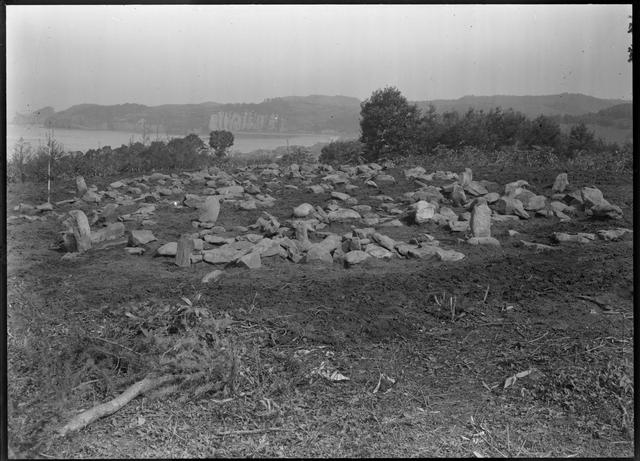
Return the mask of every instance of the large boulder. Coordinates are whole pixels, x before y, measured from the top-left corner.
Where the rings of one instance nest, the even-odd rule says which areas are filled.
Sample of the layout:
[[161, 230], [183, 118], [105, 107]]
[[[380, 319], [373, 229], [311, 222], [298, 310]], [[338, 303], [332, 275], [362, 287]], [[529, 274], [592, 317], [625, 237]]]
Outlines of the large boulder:
[[604, 205], [609, 203], [604, 199], [602, 192], [598, 189], [594, 187], [583, 187], [580, 191], [583, 203], [586, 208], [590, 208], [594, 207], [598, 205]]

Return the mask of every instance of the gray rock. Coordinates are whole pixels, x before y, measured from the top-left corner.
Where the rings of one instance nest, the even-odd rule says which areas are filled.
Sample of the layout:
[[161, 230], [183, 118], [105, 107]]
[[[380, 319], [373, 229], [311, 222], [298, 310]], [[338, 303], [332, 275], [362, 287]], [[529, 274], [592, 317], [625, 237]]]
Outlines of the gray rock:
[[125, 228], [124, 224], [120, 222], [116, 222], [92, 232], [90, 237], [92, 244], [96, 244], [104, 241], [113, 240], [124, 236]]
[[237, 263], [240, 266], [245, 267], [251, 269], [257, 269], [261, 267], [261, 258], [259, 252], [251, 252], [238, 258]]
[[87, 191], [88, 189], [85, 180], [82, 176], [78, 176], [74, 179], [76, 179], [76, 186], [78, 194], [78, 196], [82, 197]]
[[308, 190], [313, 193], [318, 194], [324, 193], [326, 192], [325, 188], [320, 185], [312, 185], [308, 187]]
[[230, 246], [230, 243], [219, 248], [208, 250], [203, 251], [203, 260], [208, 263], [213, 264], [226, 264], [231, 262], [235, 260], [244, 253], [242, 251], [237, 249]]
[[464, 190], [471, 195], [476, 196], [482, 196], [488, 193], [488, 190], [480, 183], [476, 181], [470, 181], [469, 183], [464, 186], [463, 187]]
[[486, 203], [478, 203], [473, 209], [470, 222], [470, 227], [474, 237], [491, 237], [491, 210]]
[[416, 224], [421, 224], [425, 223], [434, 218], [436, 211], [437, 206], [430, 202], [420, 200], [409, 207], [413, 210], [412, 215], [413, 219]]
[[529, 242], [522, 240], [520, 242], [524, 247], [533, 249], [537, 252], [549, 251], [553, 251], [558, 250], [558, 248], [547, 245], [542, 244], [533, 242]]
[[473, 178], [472, 170], [469, 168], [465, 168], [465, 171], [458, 175], [460, 185], [464, 187], [468, 185], [472, 182]]
[[157, 240], [156, 238], [150, 230], [134, 230], [130, 232], [129, 241], [130, 246], [139, 246], [144, 245], [153, 241]]
[[217, 196], [208, 196], [205, 201], [202, 207], [204, 212], [198, 217], [200, 222], [212, 223], [216, 223], [220, 210], [220, 202]]
[[494, 203], [494, 209], [498, 212], [504, 215], [515, 215], [525, 219], [529, 219], [529, 214], [525, 211], [521, 201], [517, 199], [508, 196], [504, 196]]
[[500, 242], [495, 238], [488, 236], [485, 236], [481, 237], [472, 237], [467, 240], [467, 243], [473, 245], [483, 245], [500, 246]]
[[583, 233], [571, 234], [560, 232], [554, 232], [552, 235], [552, 240], [558, 243], [568, 242], [575, 243], [589, 243], [595, 239], [595, 234]]
[[372, 257], [378, 259], [383, 259], [388, 260], [393, 257], [395, 253], [387, 249], [377, 245], [369, 244], [365, 251], [368, 254]]
[[191, 264], [191, 255], [195, 247], [194, 240], [191, 235], [186, 234], [181, 237], [177, 243], [175, 260], [175, 264], [179, 267], [189, 267]]
[[333, 222], [338, 221], [338, 222], [359, 219], [361, 219], [361, 215], [354, 210], [350, 209], [336, 209], [338, 210], [330, 211], [327, 215], [329, 221]]
[[552, 191], [557, 193], [561, 193], [565, 191], [565, 190], [569, 184], [568, 177], [567, 173], [560, 173], [556, 178], [552, 187]]
[[513, 197], [522, 191], [520, 190], [525, 186], [529, 186], [528, 182], [524, 180], [519, 180], [512, 182], [505, 185], [505, 195], [512, 197]]
[[616, 228], [618, 229], [604, 230], [597, 230], [597, 234], [600, 239], [608, 241], [613, 241], [622, 239], [626, 234], [632, 234], [633, 232], [632, 230], [625, 228]]
[[496, 202], [498, 199], [499, 201], [500, 196], [499, 194], [495, 192], [493, 192], [486, 194], [484, 197], [485, 201], [490, 204]]
[[310, 244], [308, 250], [306, 254], [306, 262], [309, 263], [317, 263], [315, 262], [333, 264], [333, 257], [330, 251], [325, 246], [320, 243], [316, 243], [314, 244]]
[[100, 202], [101, 198], [96, 192], [89, 190], [86, 192], [81, 197], [81, 199], [86, 202], [91, 203], [96, 203]]
[[583, 187], [580, 191], [583, 203], [586, 208], [590, 208], [594, 207], [598, 205], [604, 205], [609, 203], [604, 200], [602, 192], [598, 188]]
[[470, 228], [470, 221], [449, 221], [448, 224], [448, 228], [453, 232], [466, 232], [471, 229]]
[[143, 255], [145, 251], [145, 249], [141, 247], [125, 247], [124, 249], [126, 253], [127, 253], [131, 255]]
[[53, 204], [46, 202], [48, 203], [46, 203], [36, 206], [36, 210], [42, 212], [53, 211], [54, 207], [53, 208]]
[[335, 191], [334, 191], [330, 193], [331, 197], [342, 201], [345, 201], [351, 198], [351, 196], [347, 194]]
[[237, 185], [230, 185], [232, 186], [228, 186], [217, 188], [217, 192], [219, 195], [233, 197], [242, 197], [242, 196], [244, 192], [244, 187]]
[[221, 278], [224, 273], [222, 270], [215, 270], [208, 273], [202, 278], [201, 283], [206, 284], [212, 282], [216, 282]]
[[157, 254], [160, 256], [175, 256], [177, 252], [177, 242], [168, 242], [157, 249]]
[[603, 219], [623, 219], [623, 213], [620, 207], [607, 203], [593, 206], [590, 210], [588, 210], [591, 215], [596, 218]]
[[68, 248], [68, 251], [82, 253], [90, 249], [92, 245], [91, 236], [91, 232], [87, 217], [83, 211], [79, 210], [72, 210], [68, 212], [70, 216], [65, 222], [68, 227], [68, 233], [69, 237], [69, 242], [73, 242], [70, 246], [75, 248]]
[[296, 217], [306, 217], [311, 213], [314, 211], [314, 206], [308, 203], [303, 203], [293, 209], [293, 215]]
[[460, 206], [466, 202], [467, 198], [465, 193], [463, 187], [456, 183], [454, 184], [450, 194], [450, 199], [454, 206]]
[[[380, 223], [379, 222], [379, 227], [404, 227], [404, 225], [400, 220], [396, 219], [391, 219], [391, 220]], [[364, 222], [367, 225], [376, 225], [376, 223], [369, 219], [365, 219]]]
[[359, 264], [363, 262], [371, 256], [363, 251], [359, 251], [355, 250], [357, 251], [353, 251], [347, 252], [344, 256], [344, 261], [347, 266], [351, 266]]
[[438, 257], [440, 261], [449, 262], [455, 262], [465, 258], [465, 254], [452, 250], [447, 250], [439, 249], [437, 253]]
[[371, 235], [371, 239], [377, 243], [382, 247], [388, 250], [393, 251], [395, 248], [395, 244], [394, 240], [387, 236], [376, 232]]

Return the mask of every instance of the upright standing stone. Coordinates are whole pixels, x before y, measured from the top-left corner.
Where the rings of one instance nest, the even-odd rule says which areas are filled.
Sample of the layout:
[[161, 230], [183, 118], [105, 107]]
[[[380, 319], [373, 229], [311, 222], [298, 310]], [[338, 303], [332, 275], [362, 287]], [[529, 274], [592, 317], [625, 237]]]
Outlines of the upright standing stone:
[[476, 205], [473, 210], [471, 216], [470, 224], [473, 236], [476, 237], [491, 237], [491, 210], [486, 203], [482, 202]]
[[218, 217], [220, 210], [220, 204], [219, 199], [215, 196], [208, 196], [203, 206], [204, 212], [200, 215], [199, 220], [201, 222], [206, 222], [215, 223]]
[[77, 176], [76, 179], [76, 184], [78, 192], [78, 196], [82, 197], [88, 190], [85, 180], [82, 176]]
[[567, 173], [560, 173], [556, 178], [552, 188], [553, 193], [554, 192], [561, 193], [565, 190], [569, 183], [568, 181], [568, 177]]
[[472, 170], [469, 168], [465, 168], [465, 171], [460, 174], [460, 185], [464, 187], [465, 186], [469, 185], [473, 180]]
[[81, 253], [91, 249], [91, 232], [88, 220], [84, 212], [80, 210], [72, 210], [68, 213], [72, 217], [65, 222], [70, 226], [70, 231], [73, 235], [75, 239], [77, 251]]
[[182, 235], [177, 244], [176, 257], [175, 262], [177, 266], [182, 267], [189, 267], [191, 263], [191, 254], [194, 249], [194, 242], [193, 238], [189, 235]]

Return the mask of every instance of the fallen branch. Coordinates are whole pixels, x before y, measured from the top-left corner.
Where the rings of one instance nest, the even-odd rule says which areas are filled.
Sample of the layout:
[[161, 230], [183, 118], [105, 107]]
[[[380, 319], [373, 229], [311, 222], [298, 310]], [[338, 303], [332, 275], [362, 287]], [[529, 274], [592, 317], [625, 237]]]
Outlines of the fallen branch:
[[145, 378], [131, 386], [118, 396], [110, 401], [96, 406], [77, 415], [59, 431], [60, 436], [64, 436], [70, 432], [76, 431], [80, 430], [95, 421], [105, 416], [111, 415], [119, 410], [132, 400], [139, 395], [176, 379], [175, 375], [166, 375], [158, 378]]

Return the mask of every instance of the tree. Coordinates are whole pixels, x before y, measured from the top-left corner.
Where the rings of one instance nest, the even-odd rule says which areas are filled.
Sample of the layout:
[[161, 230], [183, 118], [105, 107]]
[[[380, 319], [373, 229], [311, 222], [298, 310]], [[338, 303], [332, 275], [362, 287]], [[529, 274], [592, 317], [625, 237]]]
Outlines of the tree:
[[234, 142], [234, 137], [232, 133], [228, 131], [224, 130], [219, 130], [210, 132], [209, 144], [214, 150], [217, 157], [224, 157], [228, 148], [232, 146]]
[[373, 160], [386, 156], [418, 154], [419, 141], [420, 113], [415, 105], [411, 105], [396, 87], [387, 87], [383, 89], [374, 91], [369, 99], [365, 100], [361, 105], [361, 141], [365, 146], [367, 156]]
[[541, 115], [529, 123], [522, 133], [522, 141], [525, 146], [530, 147], [534, 146], [549, 147], [556, 149], [559, 149], [562, 138], [562, 133], [559, 124], [549, 117], [547, 116]]
[[596, 146], [595, 135], [593, 131], [589, 130], [584, 123], [580, 123], [572, 127], [569, 134], [568, 145], [569, 152], [574, 154], [578, 151], [592, 151]]

